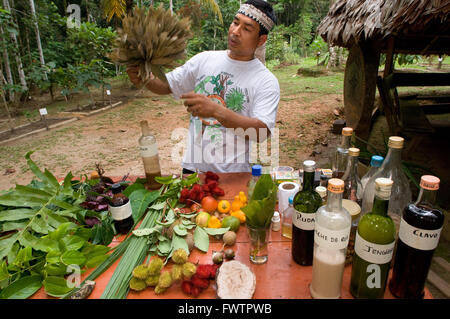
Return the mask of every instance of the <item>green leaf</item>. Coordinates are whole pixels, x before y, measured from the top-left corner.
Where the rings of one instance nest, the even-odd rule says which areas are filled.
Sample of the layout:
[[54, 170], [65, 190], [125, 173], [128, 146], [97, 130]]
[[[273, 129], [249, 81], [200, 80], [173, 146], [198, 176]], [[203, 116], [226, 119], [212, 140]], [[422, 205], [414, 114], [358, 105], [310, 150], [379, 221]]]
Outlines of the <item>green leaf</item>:
[[61, 253], [62, 252], [54, 250], [56, 251], [51, 250], [53, 251], [49, 251], [47, 255], [46, 256], [46, 262], [49, 264], [58, 264], [60, 261]]
[[54, 229], [48, 225], [48, 224], [43, 218], [38, 215], [36, 215], [32, 220], [30, 224], [31, 228], [36, 232], [42, 234], [47, 234], [50, 232], [48, 231], [53, 231]]
[[216, 236], [217, 235], [222, 235], [226, 233], [229, 229], [229, 227], [225, 227], [227, 228], [203, 228], [208, 235]]
[[25, 299], [31, 296], [42, 287], [42, 280], [41, 276], [37, 275], [32, 275], [34, 276], [29, 276], [23, 277], [14, 282], [10, 285], [4, 289], [2, 291], [0, 295], [0, 299]]
[[55, 264], [49, 264], [45, 265], [44, 269], [48, 276], [65, 276], [67, 273], [67, 266], [61, 263], [57, 263]]
[[153, 228], [149, 228], [139, 229], [133, 230], [132, 233], [136, 236], [140, 237], [143, 236], [147, 236], [155, 232], [160, 232], [158, 228], [154, 227]]
[[34, 249], [46, 252], [55, 251], [59, 252], [59, 245], [57, 241], [49, 238], [46, 236], [44, 236], [39, 239], [34, 247]]
[[6, 260], [3, 260], [3, 261], [0, 266], [0, 282], [9, 278], [10, 277], [7, 266]]
[[187, 235], [187, 230], [184, 226], [180, 225], [175, 225], [175, 228], [174, 226], [173, 230], [177, 235], [182, 237]]
[[136, 221], [140, 220], [147, 209], [150, 203], [154, 202], [159, 196], [159, 192], [157, 191], [150, 192], [145, 189], [139, 189], [131, 193], [129, 197], [132, 209], [133, 219]]
[[78, 250], [83, 247], [83, 246], [86, 242], [86, 240], [78, 236], [74, 235], [73, 236], [65, 237], [64, 237], [60, 240], [64, 243], [66, 250]]
[[160, 254], [165, 255], [169, 253], [171, 249], [171, 242], [169, 241], [163, 241], [158, 244], [158, 250]]
[[83, 266], [86, 262], [87, 261], [86, 257], [82, 253], [75, 250], [69, 250], [64, 253], [61, 257], [61, 261], [66, 265], [71, 265], [75, 264], [81, 266]]
[[98, 266], [108, 258], [108, 255], [98, 255], [100, 256], [96, 256], [89, 259], [88, 260], [86, 263], [86, 267], [89, 268], [97, 267]]
[[137, 190], [145, 189], [145, 188], [144, 184], [136, 182], [135, 183], [127, 187], [122, 193], [129, 198], [132, 193]]
[[27, 246], [34, 247], [38, 240], [38, 238], [32, 235], [29, 231], [25, 230], [18, 236], [18, 240], [22, 246]]
[[209, 237], [207, 233], [202, 227], [199, 226], [195, 228], [194, 235], [194, 241], [195, 247], [204, 252], [208, 252], [209, 246]]
[[165, 207], [165, 203], [163, 202], [159, 203], [157, 203], [152, 205], [151, 207], [150, 205], [150, 209], [155, 210], [161, 210]]
[[110, 250], [110, 248], [106, 246], [100, 245], [92, 245], [92, 244], [83, 248], [81, 251], [84, 254], [87, 260], [88, 259], [89, 260], [98, 256], [107, 256], [107, 254]]
[[0, 222], [7, 221], [15, 221], [24, 219], [28, 219], [32, 218], [35, 214], [35, 211], [31, 209], [23, 208], [17, 208], [19, 209], [15, 209], [0, 211]]
[[44, 287], [47, 294], [54, 297], [60, 297], [66, 294], [72, 290], [74, 288], [69, 288], [67, 285], [67, 280], [62, 277], [52, 276], [48, 276], [43, 282]]
[[178, 249], [183, 249], [187, 252], [188, 256], [190, 253], [188, 245], [186, 241], [183, 237], [180, 237], [175, 234], [173, 234], [172, 239], [172, 251], [176, 251]]
[[5, 232], [15, 230], [20, 230], [25, 229], [29, 222], [28, 220], [24, 220], [26, 221], [9, 222], [5, 222], [2, 227], [2, 231]]
[[172, 183], [173, 179], [173, 177], [171, 176], [161, 177], [157, 176], [156, 178], [155, 176], [155, 181], [156, 181], [161, 184], [167, 185]]
[[23, 264], [28, 262], [32, 260], [33, 259], [32, 252], [32, 247], [28, 246], [30, 247], [25, 247], [19, 250], [19, 251], [14, 261], [14, 265], [21, 267]]

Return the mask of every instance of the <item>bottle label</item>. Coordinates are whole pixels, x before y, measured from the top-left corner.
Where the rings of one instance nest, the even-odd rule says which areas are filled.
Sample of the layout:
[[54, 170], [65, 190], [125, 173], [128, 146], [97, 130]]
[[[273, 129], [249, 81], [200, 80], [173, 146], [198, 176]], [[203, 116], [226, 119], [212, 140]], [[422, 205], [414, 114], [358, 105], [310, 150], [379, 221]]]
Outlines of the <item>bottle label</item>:
[[385, 264], [391, 261], [395, 245], [395, 239], [392, 243], [383, 245], [379, 244], [372, 243], [366, 240], [360, 236], [357, 231], [355, 242], [355, 251], [358, 256], [364, 260], [370, 263], [377, 264]]
[[140, 151], [141, 157], [147, 158], [148, 157], [152, 157], [158, 154], [157, 144], [155, 142], [154, 144], [146, 146], [140, 146]]
[[293, 224], [298, 228], [302, 230], [314, 230], [315, 226], [315, 219], [316, 213], [303, 213], [296, 210], [295, 209], [295, 213], [293, 216]]
[[331, 230], [327, 228], [323, 227], [316, 223], [315, 225], [314, 242], [318, 244], [321, 247], [327, 248], [335, 250], [339, 250], [347, 248], [349, 241], [349, 237], [350, 233], [351, 225], [344, 229], [340, 230]]
[[402, 218], [400, 223], [399, 232], [399, 237], [404, 243], [413, 248], [421, 250], [434, 250], [438, 246], [440, 235], [442, 228], [435, 230], [426, 230], [415, 227], [409, 224]]
[[111, 213], [114, 220], [118, 221], [123, 220], [131, 216], [132, 214], [132, 210], [131, 205], [129, 200], [127, 203], [119, 207], [109, 206], [109, 209]]

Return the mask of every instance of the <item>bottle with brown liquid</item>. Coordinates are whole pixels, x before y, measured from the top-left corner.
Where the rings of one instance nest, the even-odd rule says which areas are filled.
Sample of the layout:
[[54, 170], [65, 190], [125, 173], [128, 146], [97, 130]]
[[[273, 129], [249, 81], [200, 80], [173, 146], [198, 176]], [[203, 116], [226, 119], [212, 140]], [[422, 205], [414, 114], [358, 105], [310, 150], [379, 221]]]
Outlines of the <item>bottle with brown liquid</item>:
[[404, 210], [400, 225], [397, 247], [393, 269], [393, 274], [389, 286], [391, 293], [397, 298], [420, 299], [424, 297], [424, 288], [434, 252], [439, 242], [440, 235], [444, 221], [444, 214], [435, 207], [436, 194], [439, 187], [440, 179], [430, 175], [424, 175], [421, 179], [419, 196], [415, 203], [410, 203]]
[[148, 189], [152, 190], [159, 189], [162, 185], [155, 181], [155, 177], [161, 176], [161, 172], [160, 168], [157, 143], [155, 136], [151, 134], [147, 121], [144, 120], [140, 122], [142, 133], [142, 135], [139, 139], [140, 153], [143, 160], [144, 168], [147, 181], [146, 185]]
[[122, 192], [122, 188], [120, 184], [116, 183], [111, 186], [111, 188], [113, 195], [112, 199], [110, 200], [109, 209], [114, 220], [114, 225], [117, 232], [121, 234], [127, 234], [131, 229], [134, 224], [134, 221], [132, 215], [132, 210], [130, 202], [128, 198]]

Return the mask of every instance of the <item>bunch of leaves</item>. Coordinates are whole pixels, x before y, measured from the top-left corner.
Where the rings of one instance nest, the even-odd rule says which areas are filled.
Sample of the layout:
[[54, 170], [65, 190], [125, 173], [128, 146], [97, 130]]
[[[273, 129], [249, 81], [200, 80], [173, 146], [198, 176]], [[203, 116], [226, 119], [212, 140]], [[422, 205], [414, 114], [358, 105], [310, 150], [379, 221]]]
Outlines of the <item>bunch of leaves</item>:
[[119, 30], [120, 37], [116, 43], [116, 47], [114, 51], [111, 55], [111, 59], [115, 62], [129, 66], [139, 67], [139, 75], [142, 79], [144, 83], [148, 81], [152, 73], [159, 78], [167, 82], [164, 72], [164, 68], [173, 68], [177, 65], [176, 61], [184, 59], [187, 42], [192, 36], [190, 29], [190, 22], [188, 18], [179, 19], [176, 15], [172, 15], [171, 11], [164, 9], [162, 5], [157, 8], [151, 6], [148, 10], [141, 8], [135, 7], [132, 13], [123, 19], [122, 24], [123, 28]]
[[[55, 230], [37, 240], [33, 246], [26, 246], [10, 253], [8, 257], [8, 262], [4, 259], [0, 267], [0, 280], [7, 284], [0, 294], [0, 298], [4, 299], [15, 298], [26, 298], [30, 296], [43, 286], [47, 295], [59, 297], [71, 291], [78, 282], [82, 269], [95, 267], [105, 260], [110, 249], [106, 246], [93, 244], [88, 241], [91, 235], [90, 229], [68, 222], [62, 224]], [[71, 275], [67, 279], [65, 275]]]
[[269, 228], [273, 216], [277, 198], [277, 187], [269, 174], [262, 174], [255, 186], [254, 191], [247, 205], [241, 209], [246, 214], [246, 224], [254, 228]]

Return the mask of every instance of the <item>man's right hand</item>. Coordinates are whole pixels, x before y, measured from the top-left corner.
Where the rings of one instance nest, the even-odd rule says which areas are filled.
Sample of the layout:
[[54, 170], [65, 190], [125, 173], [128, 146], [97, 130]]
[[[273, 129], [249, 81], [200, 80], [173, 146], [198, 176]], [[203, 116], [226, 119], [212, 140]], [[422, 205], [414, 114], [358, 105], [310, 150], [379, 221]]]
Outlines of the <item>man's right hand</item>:
[[[147, 89], [157, 94], [170, 94], [171, 90], [168, 84], [168, 83], [163, 82], [157, 78], [151, 72], [150, 77], [150, 81], [147, 81], [146, 86]], [[140, 89], [144, 84], [141, 78], [138, 74], [139, 74], [139, 67], [129, 67], [125, 70], [128, 74], [130, 80], [136, 87]]]

